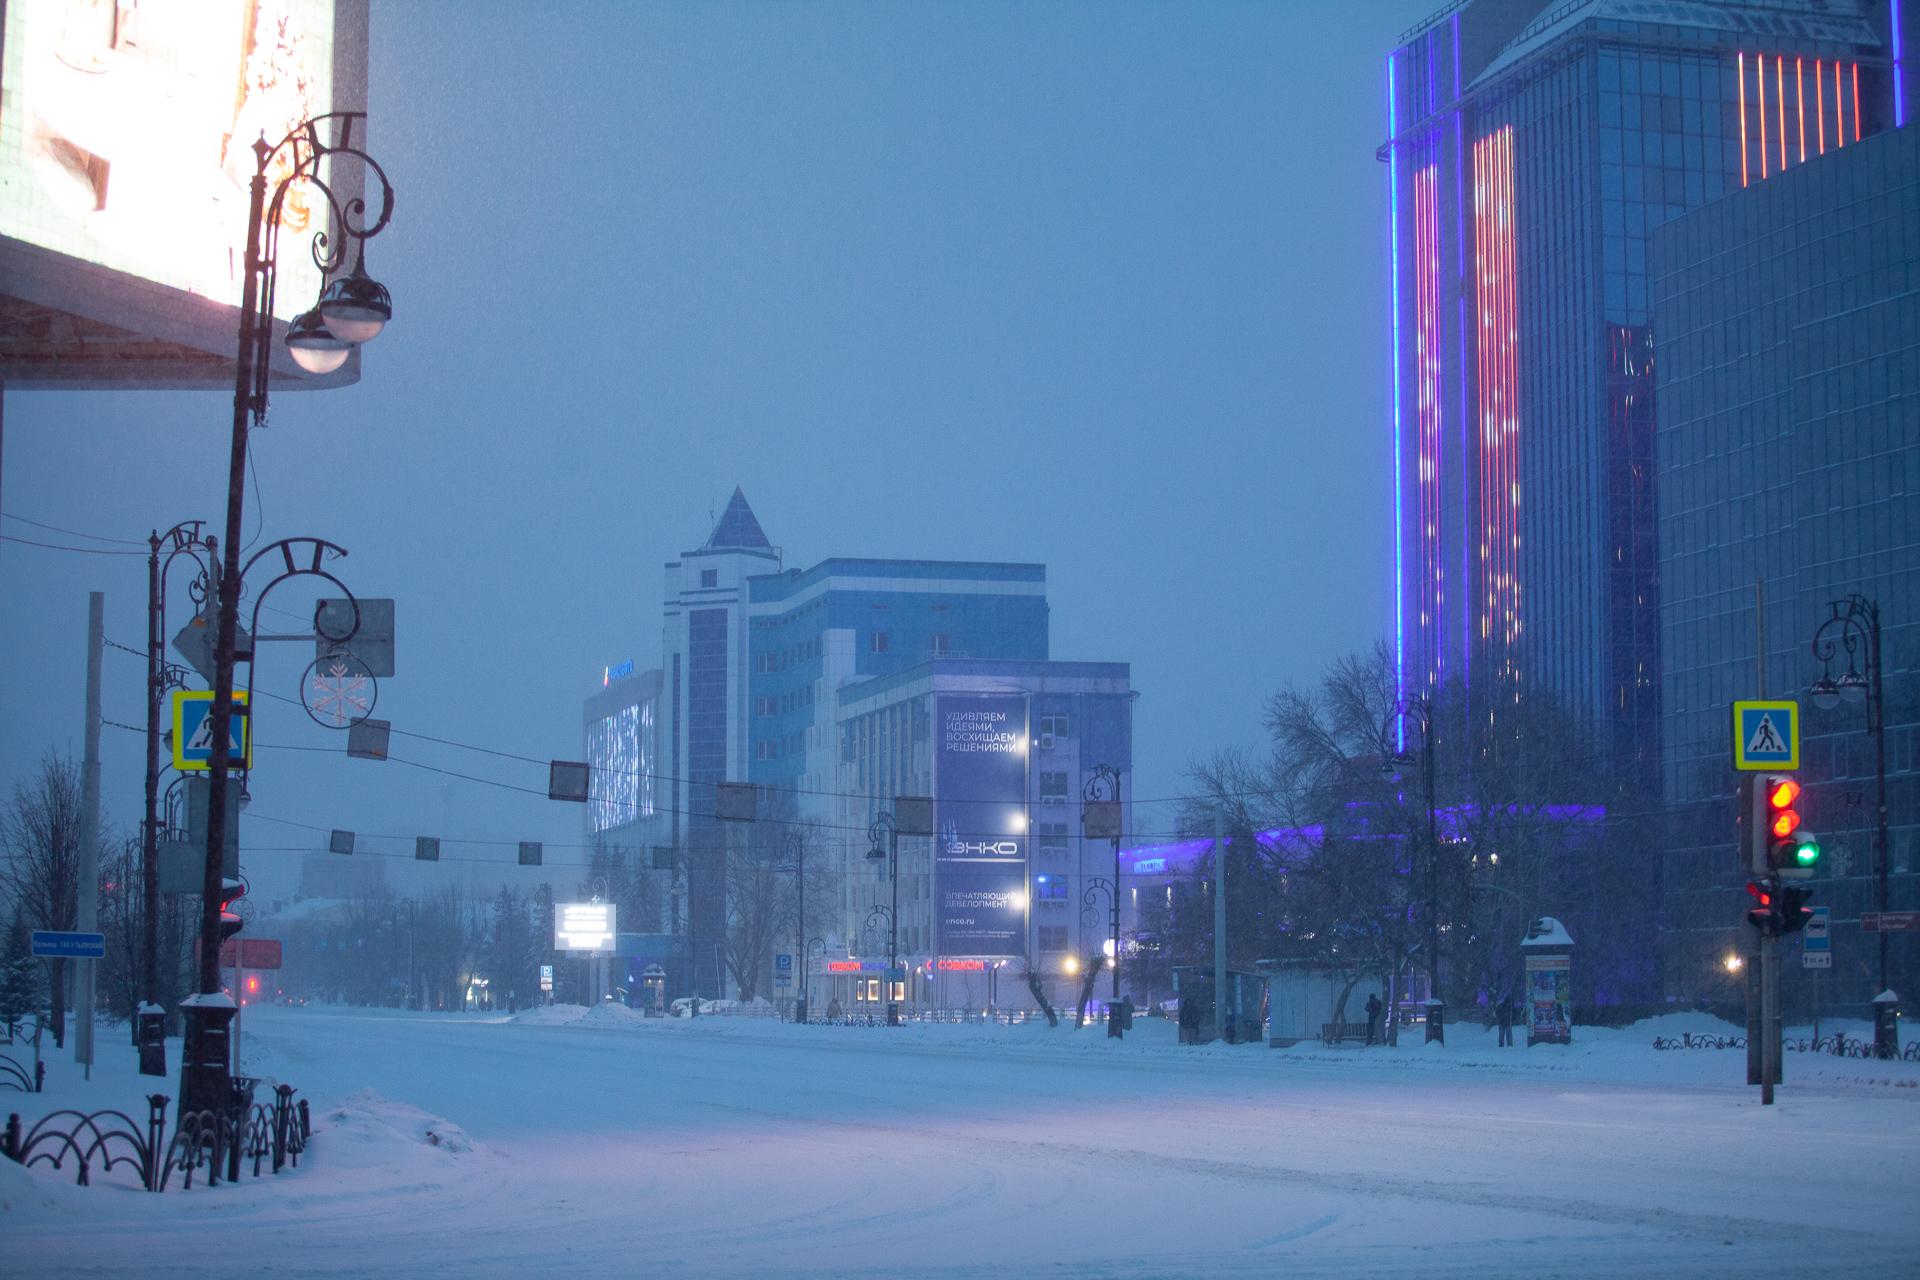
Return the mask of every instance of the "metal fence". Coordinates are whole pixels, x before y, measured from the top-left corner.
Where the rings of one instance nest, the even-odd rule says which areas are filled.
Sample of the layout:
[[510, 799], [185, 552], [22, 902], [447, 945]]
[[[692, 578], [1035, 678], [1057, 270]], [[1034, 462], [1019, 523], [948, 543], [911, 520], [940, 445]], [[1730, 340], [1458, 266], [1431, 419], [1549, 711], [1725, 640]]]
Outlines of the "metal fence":
[[[1815, 1038], [1783, 1038], [1782, 1047], [1788, 1051], [1825, 1054], [1850, 1058], [1877, 1058], [1873, 1041], [1837, 1035]], [[1678, 1038], [1655, 1037], [1653, 1047], [1657, 1050], [1710, 1049], [1746, 1049], [1748, 1041], [1744, 1035], [1696, 1035], [1684, 1033]], [[1901, 1048], [1896, 1056], [1901, 1061], [1920, 1062], [1920, 1041], [1915, 1041]]]
[[0, 1154], [28, 1168], [41, 1163], [60, 1171], [72, 1160], [78, 1185], [90, 1185], [92, 1173], [124, 1169], [137, 1174], [142, 1189], [163, 1192], [177, 1172], [183, 1189], [190, 1189], [197, 1171], [207, 1186], [237, 1180], [250, 1161], [253, 1176], [295, 1167], [312, 1134], [307, 1101], [294, 1101], [292, 1086], [275, 1085], [272, 1104], [251, 1102], [255, 1080], [239, 1078], [235, 1091], [236, 1107], [225, 1111], [200, 1110], [182, 1115], [170, 1140], [166, 1133], [167, 1095], [148, 1095], [149, 1113], [144, 1126], [123, 1112], [62, 1110], [45, 1116], [24, 1132], [19, 1113], [10, 1114], [0, 1137]]

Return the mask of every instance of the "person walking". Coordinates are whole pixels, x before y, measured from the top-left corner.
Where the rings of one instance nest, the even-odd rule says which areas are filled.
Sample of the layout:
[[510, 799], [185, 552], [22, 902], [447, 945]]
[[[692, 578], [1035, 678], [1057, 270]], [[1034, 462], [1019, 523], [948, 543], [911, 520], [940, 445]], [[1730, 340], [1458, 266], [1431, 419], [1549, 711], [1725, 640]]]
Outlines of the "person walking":
[[1383, 1006], [1377, 993], [1370, 993], [1365, 1008], [1367, 1016], [1367, 1024], [1366, 1045], [1374, 1045], [1378, 1041], [1379, 1022]]
[[1498, 1047], [1510, 1047], [1513, 1043], [1513, 1030], [1514, 1006], [1512, 997], [1510, 993], [1503, 996], [1497, 1007], [1497, 1015], [1499, 1035]]

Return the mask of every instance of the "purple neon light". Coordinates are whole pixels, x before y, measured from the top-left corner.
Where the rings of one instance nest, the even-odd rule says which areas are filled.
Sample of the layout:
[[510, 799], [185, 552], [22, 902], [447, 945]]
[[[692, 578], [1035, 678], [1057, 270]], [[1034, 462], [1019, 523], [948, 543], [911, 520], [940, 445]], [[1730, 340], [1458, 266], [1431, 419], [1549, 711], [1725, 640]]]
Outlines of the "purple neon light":
[[1399, 229], [1397, 116], [1395, 55], [1390, 54], [1387, 62], [1389, 121], [1388, 157], [1390, 176], [1390, 259], [1391, 293], [1394, 494], [1395, 674], [1397, 696], [1404, 697], [1405, 685], [1404, 641], [1404, 548], [1402, 476], [1404, 468], [1401, 437], [1401, 362], [1398, 236]]
[[1901, 27], [1901, 16], [1902, 0], [1891, 0], [1891, 15], [1893, 58], [1894, 100], [1895, 127], [1903, 127], [1905, 111], [1903, 34]]
[[[1460, 459], [1471, 458], [1472, 419], [1468, 407], [1467, 343], [1468, 319], [1466, 292], [1462, 290], [1458, 299], [1458, 322], [1456, 342], [1460, 364], [1458, 383], [1459, 407], [1458, 422]], [[1454, 116], [1455, 132], [1456, 218], [1454, 229], [1458, 280], [1467, 279], [1464, 176], [1466, 170], [1463, 113], [1456, 109]], [[1461, 536], [1462, 572], [1458, 581], [1464, 608], [1457, 609], [1462, 628], [1460, 679], [1469, 683], [1472, 664], [1465, 656], [1472, 652], [1471, 564], [1472, 548], [1470, 537]], [[1461, 94], [1459, 15], [1457, 10], [1452, 17], [1453, 37], [1453, 95], [1456, 103]], [[1470, 509], [1470, 466], [1461, 465], [1461, 519]]]

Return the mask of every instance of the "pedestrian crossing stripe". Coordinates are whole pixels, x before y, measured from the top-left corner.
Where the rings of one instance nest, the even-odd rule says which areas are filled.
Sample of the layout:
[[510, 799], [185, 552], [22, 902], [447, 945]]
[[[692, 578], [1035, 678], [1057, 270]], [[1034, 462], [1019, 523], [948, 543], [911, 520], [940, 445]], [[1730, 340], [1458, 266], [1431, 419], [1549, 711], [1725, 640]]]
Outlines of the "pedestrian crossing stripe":
[[[174, 693], [172, 708], [172, 746], [174, 767], [183, 772], [209, 771], [212, 762], [211, 717], [213, 695], [211, 690], [183, 690]], [[251, 721], [247, 690], [235, 690], [233, 712], [229, 730], [228, 761], [230, 767], [250, 768], [252, 751]]]
[[1732, 703], [1732, 741], [1734, 766], [1737, 770], [1754, 771], [1778, 770], [1791, 771], [1799, 768], [1799, 718], [1797, 702], [1791, 701], [1745, 700]]

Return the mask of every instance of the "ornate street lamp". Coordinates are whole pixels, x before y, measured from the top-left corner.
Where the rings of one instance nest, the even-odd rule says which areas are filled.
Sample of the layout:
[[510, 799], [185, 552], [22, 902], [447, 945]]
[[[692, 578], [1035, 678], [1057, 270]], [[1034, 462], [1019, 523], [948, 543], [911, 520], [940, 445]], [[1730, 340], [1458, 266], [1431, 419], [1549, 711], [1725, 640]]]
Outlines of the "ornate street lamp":
[[[1856, 594], [1829, 603], [1830, 616], [1819, 625], [1811, 643], [1812, 654], [1822, 663], [1823, 675], [1810, 686], [1809, 695], [1816, 706], [1832, 710], [1842, 702], [1865, 703], [1867, 727], [1874, 746], [1877, 790], [1876, 865], [1876, 898], [1878, 912], [1889, 910], [1889, 870], [1888, 815], [1880, 620], [1877, 602]], [[1888, 990], [1888, 935], [1883, 928], [1878, 935], [1878, 987], [1881, 992]], [[1837, 680], [1832, 674], [1832, 664], [1844, 653], [1847, 669]]]
[[[228, 489], [209, 731], [212, 743], [206, 861], [204, 872], [196, 994], [187, 1001], [180, 1112], [221, 1111], [232, 1106], [227, 1033], [235, 1008], [219, 989], [219, 951], [227, 789], [236, 651], [242, 573], [239, 561], [249, 428], [263, 423], [267, 412], [281, 213], [289, 188], [303, 182], [322, 194], [331, 212], [333, 229], [314, 233], [311, 254], [324, 277], [344, 266], [348, 247], [357, 249], [352, 275], [322, 287], [315, 320], [303, 316], [289, 329], [289, 353], [305, 368], [337, 366], [345, 359], [341, 349], [376, 336], [392, 314], [388, 292], [364, 274], [365, 242], [385, 228], [393, 211], [394, 191], [381, 166], [354, 142], [354, 129], [366, 119], [363, 112], [334, 112], [308, 119], [272, 146], [262, 137], [252, 144], [257, 166], [251, 182], [237, 348], [232, 434], [228, 454]], [[331, 187], [332, 166], [343, 160], [356, 162], [379, 183], [378, 215], [371, 217], [365, 196], [344, 198]], [[268, 167], [280, 159], [288, 171], [268, 195]]]

